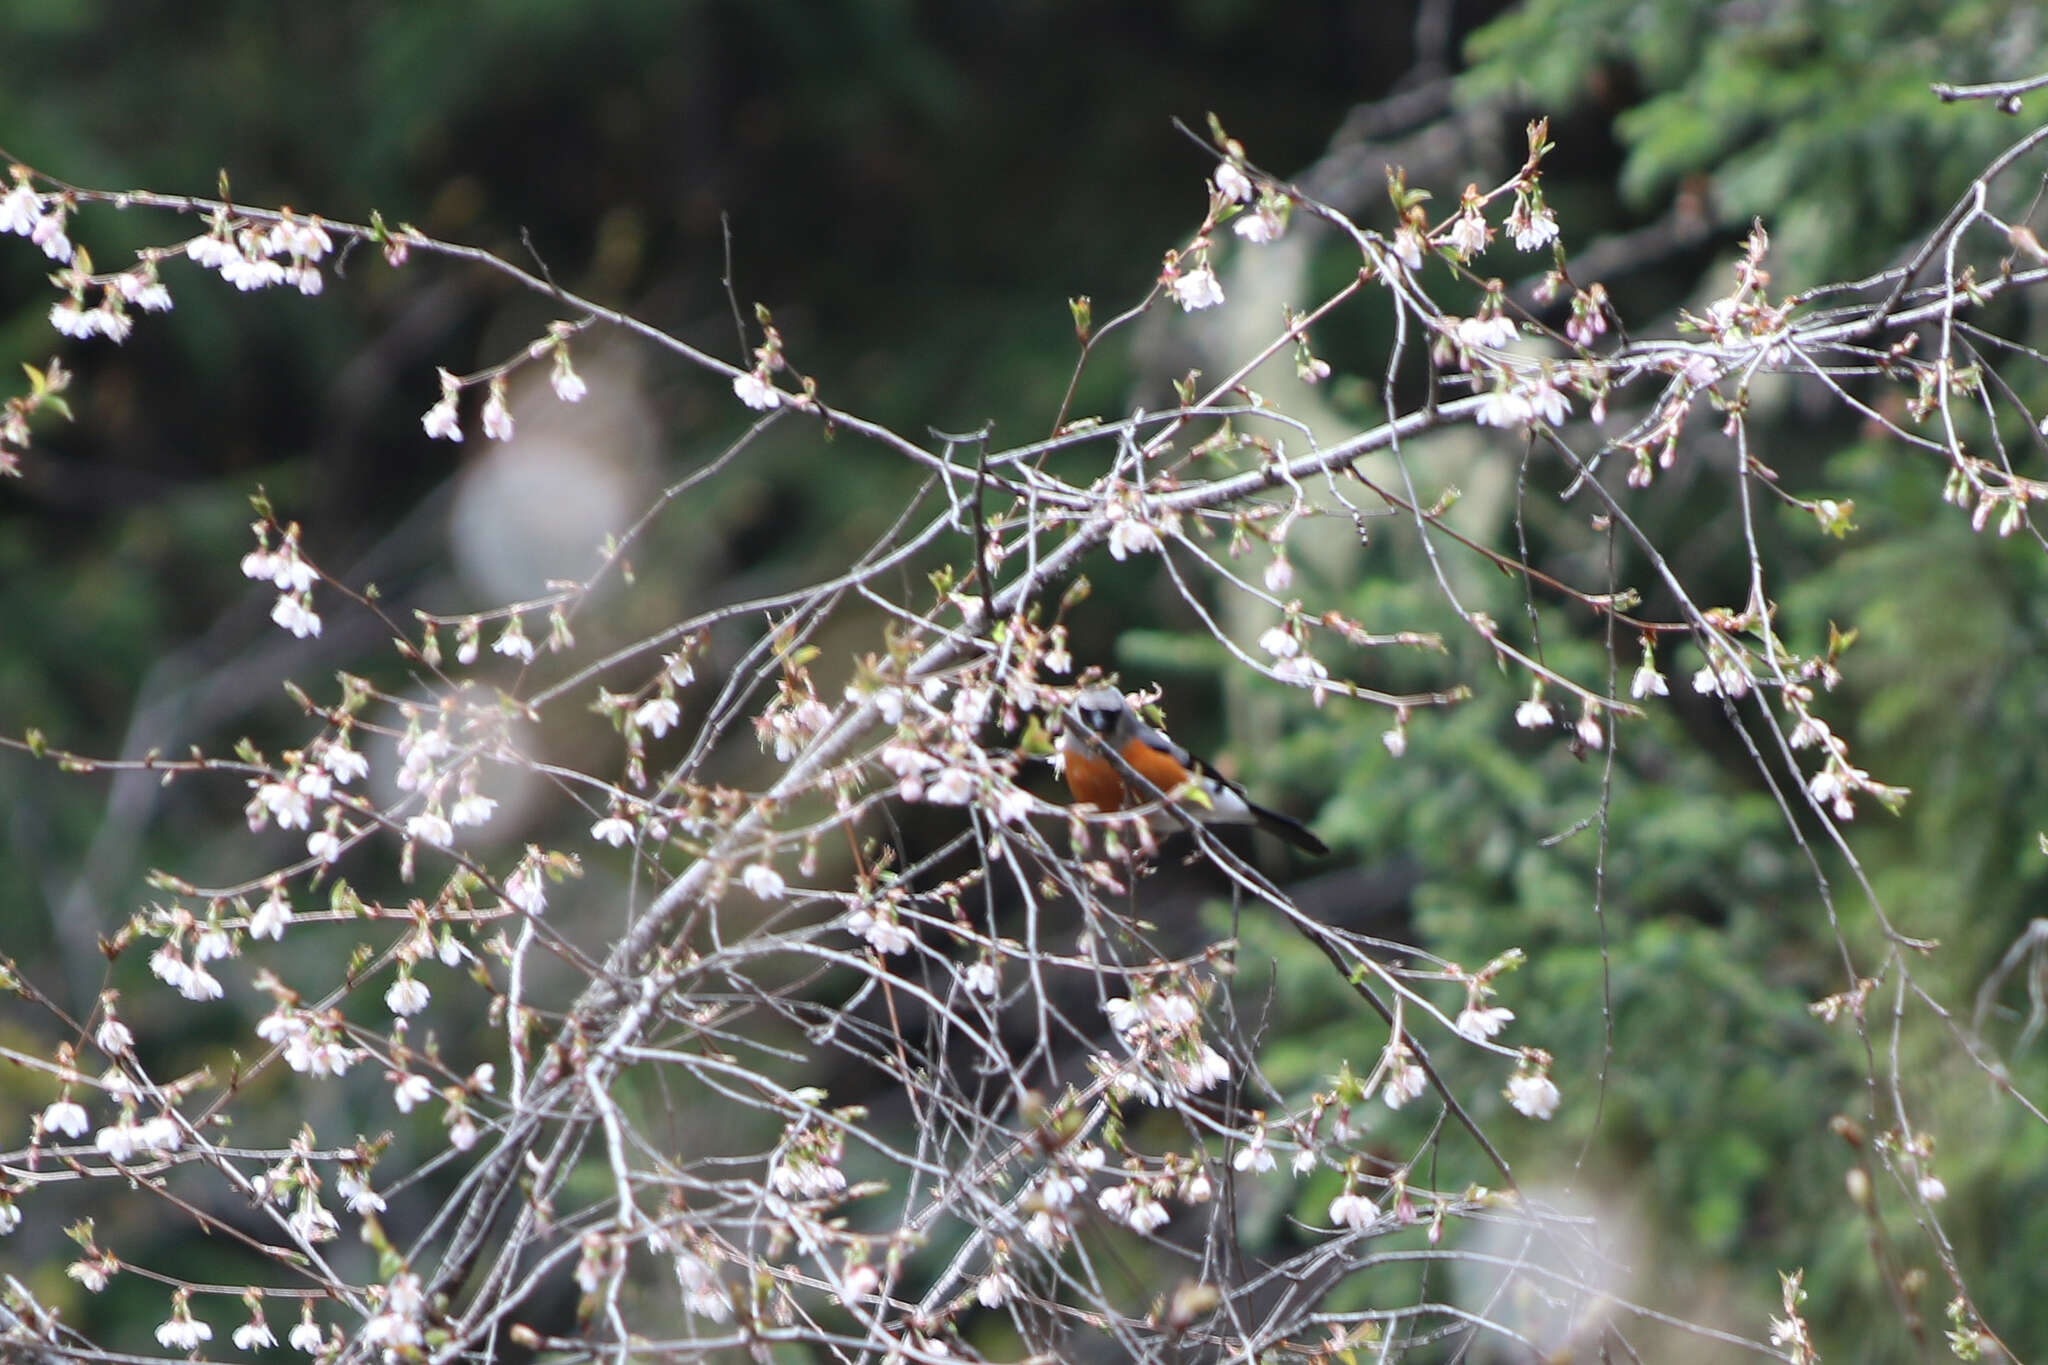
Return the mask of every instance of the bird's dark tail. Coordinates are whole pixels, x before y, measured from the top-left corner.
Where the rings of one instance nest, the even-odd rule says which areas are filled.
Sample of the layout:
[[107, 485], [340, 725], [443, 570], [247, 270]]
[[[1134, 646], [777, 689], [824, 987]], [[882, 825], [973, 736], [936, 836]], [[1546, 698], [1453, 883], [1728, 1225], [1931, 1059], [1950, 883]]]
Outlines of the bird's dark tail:
[[1328, 846], [1303, 824], [1283, 814], [1246, 802], [1257, 826], [1314, 856], [1324, 856], [1330, 852]]

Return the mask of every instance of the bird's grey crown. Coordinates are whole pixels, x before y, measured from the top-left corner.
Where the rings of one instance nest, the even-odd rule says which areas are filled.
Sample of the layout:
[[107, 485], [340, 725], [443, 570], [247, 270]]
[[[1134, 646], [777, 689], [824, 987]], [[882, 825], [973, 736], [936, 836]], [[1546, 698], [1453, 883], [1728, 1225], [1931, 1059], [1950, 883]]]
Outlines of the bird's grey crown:
[[1098, 733], [1109, 733], [1126, 706], [1123, 694], [1112, 686], [1099, 686], [1084, 690], [1075, 699], [1074, 708], [1078, 717], [1087, 728]]

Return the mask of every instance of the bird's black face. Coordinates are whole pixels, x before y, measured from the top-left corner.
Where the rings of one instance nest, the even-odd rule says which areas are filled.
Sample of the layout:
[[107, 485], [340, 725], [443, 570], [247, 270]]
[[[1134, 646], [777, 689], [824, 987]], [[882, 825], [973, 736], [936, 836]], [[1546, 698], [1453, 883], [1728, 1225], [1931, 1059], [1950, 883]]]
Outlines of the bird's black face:
[[1098, 735], [1107, 736], [1114, 728], [1121, 709], [1109, 709], [1087, 706], [1077, 707], [1078, 716], [1085, 728]]
[[1084, 690], [1073, 702], [1073, 715], [1082, 727], [1096, 736], [1107, 737], [1113, 733], [1124, 712], [1124, 699], [1122, 693], [1111, 687], [1097, 687]]

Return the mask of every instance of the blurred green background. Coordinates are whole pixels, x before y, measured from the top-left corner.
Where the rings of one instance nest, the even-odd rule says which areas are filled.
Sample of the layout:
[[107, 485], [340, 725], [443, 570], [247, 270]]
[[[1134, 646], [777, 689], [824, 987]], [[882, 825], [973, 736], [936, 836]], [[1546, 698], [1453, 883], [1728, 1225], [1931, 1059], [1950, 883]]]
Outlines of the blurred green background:
[[[358, 220], [372, 212], [523, 261], [736, 362], [742, 354], [722, 285], [728, 222], [737, 299], [765, 304], [827, 399], [913, 436], [993, 425], [998, 444], [1044, 434], [1074, 367], [1070, 295], [1092, 295], [1098, 320], [1136, 300], [1200, 213], [1208, 159], [1170, 125], [1216, 112], [1262, 167], [1311, 181], [1373, 226], [1389, 223], [1381, 167], [1399, 161], [1443, 203], [1514, 165], [1528, 117], [1549, 114], [1557, 147], [1546, 185], [1576, 259], [1597, 259], [1622, 317], [1651, 333], [1719, 289], [1752, 216], [1773, 231], [1775, 290], [1870, 273], [1898, 260], [2024, 121], [1933, 100], [1927, 83], [2028, 74], [2048, 58], [2040, 8], [2017, 0], [1291, 4], [552, 3], [123, 5], [10, 0], [0, 145], [40, 169], [86, 186], [214, 193]], [[1478, 1071], [1462, 1078], [1534, 1183], [1565, 1181], [1634, 1229], [1630, 1295], [1756, 1336], [1781, 1270], [1805, 1265], [1823, 1355], [1876, 1361], [1916, 1357], [1842, 1190], [1851, 1156], [1825, 1124], [1867, 1106], [1861, 1045], [1805, 1008], [1847, 982], [1814, 876], [1717, 709], [1685, 686], [1697, 656], [1667, 656], [1674, 697], [1623, 733], [1603, 898], [1594, 916], [1594, 833], [1549, 842], [1595, 811], [1604, 769], [1508, 722], [1520, 697], [1451, 616], [1397, 528], [1329, 578], [1307, 562], [1298, 592], [1383, 630], [1441, 630], [1450, 656], [1374, 654], [1346, 662], [1375, 687], [1476, 686], [1472, 703], [1416, 717], [1406, 758], [1389, 758], [1370, 708], [1284, 711], [1225, 684], [1225, 661], [1146, 561], [1090, 567], [1095, 596], [1074, 616], [1076, 658], [1166, 684], [1177, 728], [1316, 820], [1363, 884], [1400, 862], [1421, 878], [1400, 914], [1372, 927], [1473, 966], [1515, 944], [1532, 960], [1504, 989], [1520, 1035], [1552, 1045], [1568, 1103], [1554, 1126], [1512, 1125]], [[531, 589], [534, 573], [586, 571], [590, 542], [541, 472], [421, 435], [436, 365], [462, 371], [503, 358], [554, 314], [483, 274], [417, 258], [402, 272], [359, 254], [311, 301], [171, 273], [178, 308], [118, 348], [62, 343], [49, 329], [45, 262], [24, 243], [0, 253], [0, 335], [8, 357], [73, 365], [78, 423], [43, 430], [23, 480], [0, 486], [0, 721], [91, 753], [296, 734], [276, 679], [376, 667], [382, 632], [336, 619], [317, 645], [283, 640], [238, 572], [252, 489], [264, 485], [322, 563], [442, 610], [479, 608]], [[1809, 395], [1789, 393], [1752, 413], [1752, 444], [1794, 492], [1856, 500], [1857, 534], [1826, 541], [1804, 515], [1766, 519], [1783, 632], [1817, 651], [1831, 621], [1862, 631], [1826, 713], [1874, 775], [1915, 789], [1904, 819], [1861, 813], [1851, 837], [1900, 927], [1944, 945], [1915, 972], [1958, 1015], [2038, 905], [2046, 659], [2040, 546], [1975, 536], [1940, 500], [1940, 470]], [[165, 799], [0, 758], [0, 934], [26, 972], [82, 1012], [105, 977], [94, 943], [140, 901], [147, 866], [232, 866], [238, 792]], [[710, 600], [805, 580], [867, 544], [913, 481], [899, 464], [783, 426], [766, 456], [661, 527], [621, 634]], [[1940, 1136], [1948, 1229], [1972, 1287], [2013, 1343], [2048, 1340], [2037, 1249], [2048, 1242], [2048, 1134], [1994, 1097], [1950, 1035], [1915, 1011], [1902, 1047], [1907, 1095]], [[705, 459], [744, 424], [725, 387], [650, 352], [592, 342], [577, 353], [609, 415], [595, 522]], [[1740, 605], [1748, 571], [1729, 517], [1728, 453], [1714, 449], [1658, 482], [1637, 511], [1702, 601]], [[1361, 1025], [1301, 943], [1249, 927], [1284, 979], [1266, 1061], [1282, 1084], [1315, 1086]], [[1076, 412], [1162, 406], [1189, 355], [1154, 326], [1106, 348], [1084, 376]], [[1370, 423], [1385, 328], [1363, 310], [1317, 332], [1339, 420]], [[1533, 560], [1596, 590], [1605, 572], [1581, 516], [1537, 501], [1528, 515]], [[99, 209], [74, 229], [102, 264], [195, 228]], [[1605, 673], [1598, 622], [1544, 601], [1546, 657], [1583, 678]], [[43, 1089], [0, 1075], [0, 1143], [15, 1143]], [[1929, 1272], [1919, 1307], [1937, 1332], [1948, 1290], [1923, 1241], [1901, 1235], [1901, 1259]], [[1519, 587], [1472, 574], [1467, 603], [1519, 624]], [[1468, 481], [1512, 480], [1519, 443], [1468, 448]], [[1879, 946], [1868, 912], [1844, 892], [1842, 932], [1867, 966]], [[0, 1007], [0, 1040], [47, 1050], [40, 1020]], [[2038, 343], [2035, 310], [2018, 298], [1988, 321]], [[2022, 1092], [2048, 1080], [2038, 1046], [2008, 1058]], [[1229, 712], [1281, 741], [1227, 751]], [[1356, 263], [1328, 243], [1309, 277], [1339, 283]], [[2015, 1017], [1994, 1012], [1988, 1049], [2015, 1041]], [[1895, 1231], [1911, 1234], [1907, 1205], [1881, 1187]], [[1623, 550], [1620, 581], [1649, 587], [1641, 562]], [[73, 1298], [75, 1321], [120, 1308]]]

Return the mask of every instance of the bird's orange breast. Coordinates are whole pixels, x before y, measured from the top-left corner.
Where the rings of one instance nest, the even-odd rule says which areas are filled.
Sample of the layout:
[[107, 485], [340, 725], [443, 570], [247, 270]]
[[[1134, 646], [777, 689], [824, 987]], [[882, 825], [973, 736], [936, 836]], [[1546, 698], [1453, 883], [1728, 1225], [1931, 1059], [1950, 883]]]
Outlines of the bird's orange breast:
[[1169, 754], [1133, 740], [1122, 748], [1121, 754], [1130, 767], [1154, 786], [1163, 794], [1172, 795], [1189, 780], [1191, 775], [1181, 763]]
[[[1123, 776], [1117, 765], [1093, 753], [1074, 749], [1067, 753], [1064, 763], [1066, 781], [1076, 801], [1091, 804], [1104, 812], [1122, 810], [1130, 799]], [[1121, 757], [1130, 768], [1165, 795], [1172, 795], [1189, 781], [1192, 774], [1171, 755], [1134, 740], [1121, 748]]]
[[1080, 751], [1069, 751], [1064, 759], [1064, 775], [1075, 801], [1093, 805], [1102, 811], [1116, 811], [1123, 807], [1125, 794], [1123, 782], [1115, 766], [1103, 758]]

